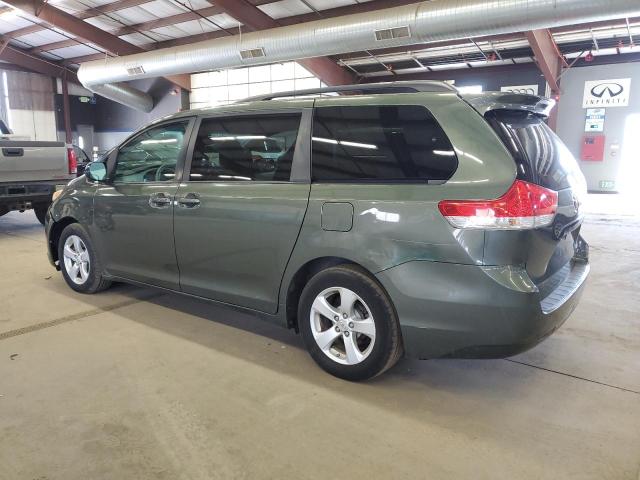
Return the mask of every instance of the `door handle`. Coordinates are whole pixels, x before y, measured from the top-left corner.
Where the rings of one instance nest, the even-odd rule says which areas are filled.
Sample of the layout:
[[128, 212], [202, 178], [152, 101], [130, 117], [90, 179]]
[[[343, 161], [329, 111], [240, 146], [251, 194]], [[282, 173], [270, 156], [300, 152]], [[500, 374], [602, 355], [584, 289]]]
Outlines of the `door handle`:
[[189, 193], [184, 196], [178, 199], [177, 202], [180, 207], [187, 208], [198, 208], [201, 204], [198, 194], [194, 193]]
[[24, 149], [22, 148], [2, 148], [2, 152], [4, 156], [9, 157], [20, 157], [24, 155]]
[[172, 201], [169, 195], [165, 193], [155, 193], [150, 196], [149, 201], [149, 205], [153, 208], [165, 208], [169, 206], [172, 202]]

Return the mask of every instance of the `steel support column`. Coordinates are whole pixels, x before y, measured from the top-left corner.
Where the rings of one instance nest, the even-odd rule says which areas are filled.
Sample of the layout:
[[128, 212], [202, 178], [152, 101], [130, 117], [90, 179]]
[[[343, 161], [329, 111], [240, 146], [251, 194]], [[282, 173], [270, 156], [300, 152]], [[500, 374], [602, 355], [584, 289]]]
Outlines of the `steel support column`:
[[72, 136], [70, 114], [70, 105], [68, 87], [68, 82], [65, 74], [62, 78], [63, 109], [63, 113], [65, 134], [65, 140], [67, 144], [72, 144]]
[[[552, 97], [558, 101], [560, 98], [560, 89], [558, 80], [562, 67], [567, 65], [555, 42], [551, 33], [547, 28], [542, 30], [533, 30], [525, 33], [527, 39], [534, 53], [534, 57], [539, 68], [543, 74], [550, 88]], [[556, 106], [551, 112], [548, 121], [549, 127], [555, 131], [557, 123], [557, 117], [558, 107]]]

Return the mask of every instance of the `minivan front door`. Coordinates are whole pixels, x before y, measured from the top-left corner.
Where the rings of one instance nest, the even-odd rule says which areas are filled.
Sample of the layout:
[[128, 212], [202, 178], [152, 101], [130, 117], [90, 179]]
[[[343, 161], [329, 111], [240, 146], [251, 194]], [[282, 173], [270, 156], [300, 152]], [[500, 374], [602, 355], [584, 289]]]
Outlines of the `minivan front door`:
[[181, 171], [192, 120], [186, 119], [151, 127], [133, 138], [122, 146], [117, 153], [110, 182], [99, 187], [94, 198], [94, 223], [92, 235], [96, 242], [107, 274], [167, 288], [179, 289], [179, 281], [173, 236], [174, 199], [178, 188], [177, 175]]
[[202, 120], [194, 144], [190, 168], [185, 169], [184, 183], [180, 185], [176, 199], [175, 216], [175, 239], [182, 291], [219, 301], [269, 313], [276, 313], [281, 279], [301, 228], [309, 197], [309, 142], [308, 135], [311, 112], [302, 113], [301, 109], [276, 113], [206, 118]]

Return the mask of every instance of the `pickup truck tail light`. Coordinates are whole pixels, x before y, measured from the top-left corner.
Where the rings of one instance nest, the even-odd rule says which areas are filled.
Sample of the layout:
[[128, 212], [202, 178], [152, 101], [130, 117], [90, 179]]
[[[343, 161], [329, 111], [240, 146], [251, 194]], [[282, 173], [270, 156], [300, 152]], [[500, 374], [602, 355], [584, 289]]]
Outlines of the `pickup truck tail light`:
[[454, 228], [466, 229], [473, 228], [477, 229], [512, 230], [532, 229], [550, 225], [554, 219], [558, 204], [558, 193], [549, 189], [521, 180], [516, 180], [505, 194], [494, 200], [442, 200], [438, 205], [440, 212]]
[[67, 148], [67, 152], [68, 170], [69, 174], [76, 174], [77, 172], [77, 156], [75, 150], [72, 148]]

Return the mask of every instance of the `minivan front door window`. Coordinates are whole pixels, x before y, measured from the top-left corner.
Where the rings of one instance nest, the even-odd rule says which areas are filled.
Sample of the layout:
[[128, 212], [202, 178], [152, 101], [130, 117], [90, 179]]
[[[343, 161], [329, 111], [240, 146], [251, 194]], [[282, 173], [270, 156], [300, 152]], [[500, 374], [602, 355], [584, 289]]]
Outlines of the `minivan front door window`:
[[187, 122], [181, 122], [156, 127], [143, 132], [121, 148], [118, 154], [114, 176], [114, 182], [119, 183], [166, 182], [174, 181], [177, 162], [183, 146]]

